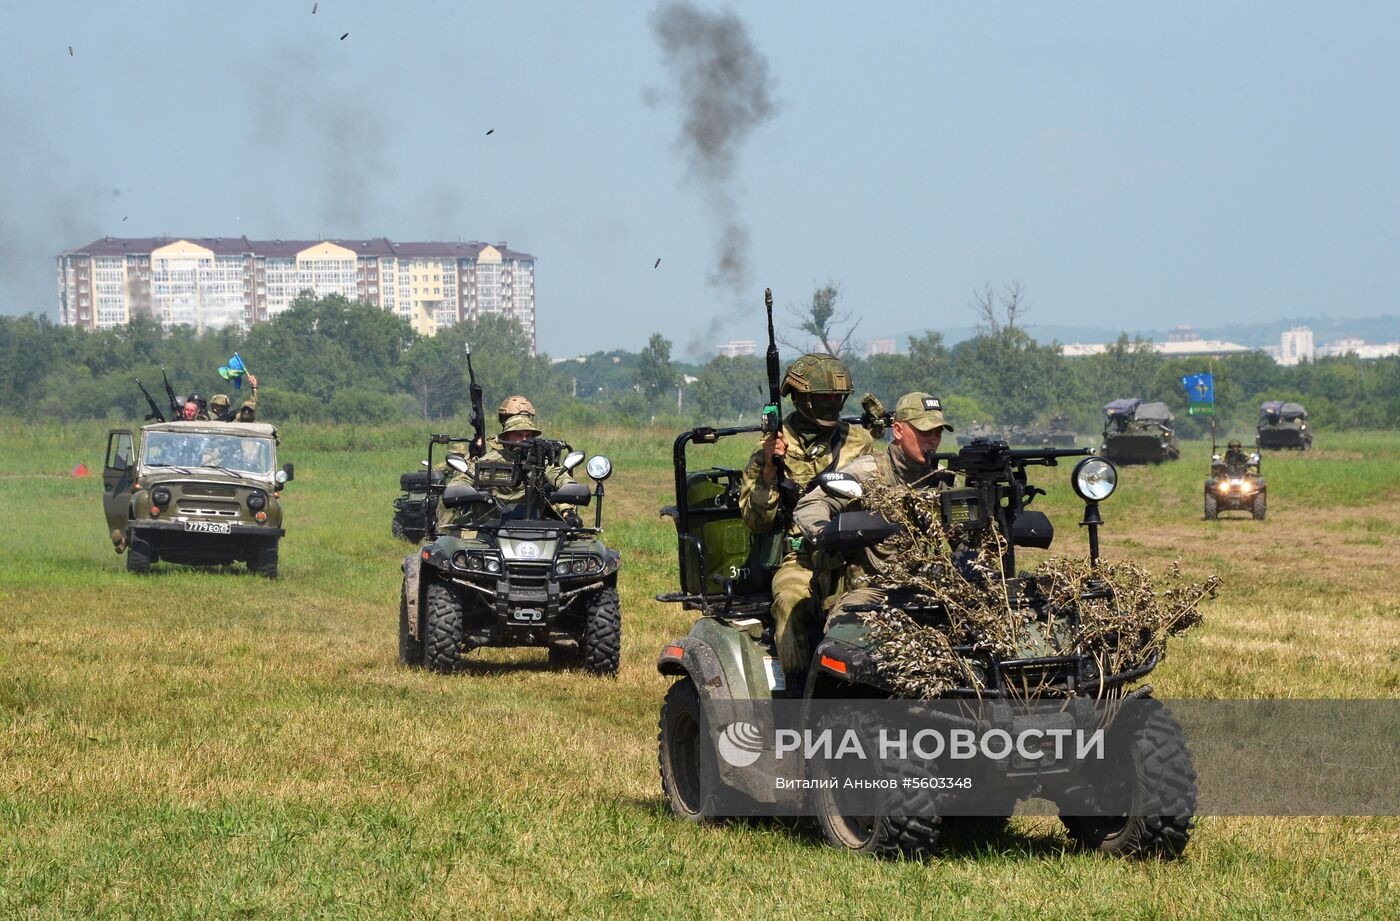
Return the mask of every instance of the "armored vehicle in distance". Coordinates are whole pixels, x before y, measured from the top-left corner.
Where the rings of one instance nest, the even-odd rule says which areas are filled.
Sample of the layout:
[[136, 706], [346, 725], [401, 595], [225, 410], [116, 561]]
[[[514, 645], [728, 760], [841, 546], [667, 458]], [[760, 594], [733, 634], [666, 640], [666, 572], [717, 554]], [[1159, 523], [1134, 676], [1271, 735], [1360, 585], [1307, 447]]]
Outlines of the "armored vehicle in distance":
[[1104, 406], [1105, 424], [1100, 455], [1114, 462], [1127, 465], [1157, 463], [1176, 459], [1181, 455], [1172, 426], [1174, 416], [1165, 404], [1160, 402], [1147, 402], [1133, 398], [1113, 400]]
[[1268, 401], [1261, 404], [1261, 413], [1257, 428], [1256, 444], [1261, 448], [1307, 450], [1312, 446], [1313, 434], [1308, 425], [1308, 413], [1302, 405], [1296, 402]]

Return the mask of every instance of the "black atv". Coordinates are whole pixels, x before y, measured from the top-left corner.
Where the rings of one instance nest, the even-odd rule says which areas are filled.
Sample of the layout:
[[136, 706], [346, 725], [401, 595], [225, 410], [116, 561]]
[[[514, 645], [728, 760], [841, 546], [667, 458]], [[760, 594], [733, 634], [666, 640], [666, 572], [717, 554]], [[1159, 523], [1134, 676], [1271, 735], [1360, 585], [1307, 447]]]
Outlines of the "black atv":
[[[594, 674], [613, 675], [620, 668], [621, 618], [617, 581], [621, 555], [602, 541], [603, 482], [612, 474], [611, 462], [601, 455], [592, 457], [585, 466], [596, 487], [570, 482], [551, 490], [545, 470], [559, 466], [572, 472], [585, 457], [563, 442], [538, 438], [503, 446], [507, 462], [478, 461], [471, 466], [461, 454], [448, 453], [446, 464], [458, 473], [474, 473], [470, 483], [430, 483], [431, 496], [446, 509], [461, 511], [457, 526], [439, 528], [435, 520], [427, 520], [429, 543], [404, 559], [400, 614], [400, 662], [445, 673], [461, 670], [466, 652], [479, 647], [548, 647], [553, 665], [578, 666]], [[433, 446], [467, 442], [472, 439], [434, 435], [429, 447], [430, 464]], [[587, 527], [576, 509], [595, 501], [594, 523]], [[497, 493], [519, 498], [497, 500]]]
[[393, 504], [395, 511], [391, 525], [391, 532], [394, 537], [414, 543], [420, 543], [428, 531], [428, 520], [436, 516], [436, 494], [429, 489], [430, 481], [440, 485], [442, 478], [441, 472], [426, 470], [401, 473], [399, 485], [404, 494], [395, 499]]
[[[1125, 856], [1176, 856], [1187, 845], [1196, 799], [1194, 767], [1179, 726], [1140, 683], [1158, 662], [1155, 654], [1144, 664], [1118, 673], [1100, 668], [1110, 644], [1063, 653], [1078, 622], [1075, 604], [1050, 607], [1049, 587], [1016, 570], [1016, 547], [1049, 548], [1054, 530], [1045, 514], [1026, 508], [1041, 490], [1027, 483], [1027, 466], [1054, 466], [1059, 458], [1082, 457], [1070, 481], [1085, 506], [1082, 524], [1088, 528], [1090, 561], [1097, 567], [1099, 507], [1116, 489], [1117, 469], [1088, 449], [1011, 450], [1004, 442], [978, 441], [936, 459], [963, 476], [965, 485], [937, 493], [943, 527], [973, 534], [993, 529], [1005, 540], [999, 575], [1009, 604], [1036, 626], [1037, 640], [1009, 655], [995, 655], [981, 641], [953, 648], [966, 682], [950, 687], [930, 704], [1002, 708], [995, 719], [1057, 721], [1073, 706], [1099, 719], [1101, 704], [1138, 704], [1110, 727], [1116, 741], [1105, 771], [1088, 780], [1062, 763], [1011, 759], [990, 763], [976, 782], [1001, 793], [995, 808], [981, 815], [951, 810], [946, 795], [929, 792], [912, 807], [908, 795], [895, 806], [877, 799], [854, 808], [828, 784], [819, 767], [783, 764], [764, 735], [770, 723], [821, 732], [815, 713], [849, 706], [858, 724], [871, 703], [905, 705], [860, 610], [834, 612], [814, 650], [804, 687], [787, 687], [779, 670], [762, 583], [754, 574], [761, 554], [752, 551], [746, 564], [736, 550], [731, 495], [723, 470], [687, 474], [683, 452], [690, 441], [711, 443], [734, 430], [697, 429], [676, 440], [676, 507], [665, 511], [677, 521], [681, 592], [661, 597], [703, 613], [687, 636], [663, 647], [657, 670], [676, 679], [666, 695], [660, 714], [659, 757], [662, 788], [675, 815], [695, 822], [729, 815], [773, 814], [780, 777], [814, 791], [801, 814], [815, 815], [826, 841], [840, 849], [881, 856], [926, 856], [938, 850], [945, 819], [982, 829], [1000, 827], [1018, 799], [1039, 796], [1059, 801], [1070, 839], [1089, 849]], [[893, 535], [892, 524], [869, 510], [838, 514], [819, 540], [823, 554], [854, 553]], [[910, 603], [900, 610], [921, 627], [947, 631], [949, 612], [935, 605]], [[861, 484], [838, 473], [822, 475], [821, 488], [850, 499], [862, 496]], [[881, 586], [896, 607], [902, 586]]]

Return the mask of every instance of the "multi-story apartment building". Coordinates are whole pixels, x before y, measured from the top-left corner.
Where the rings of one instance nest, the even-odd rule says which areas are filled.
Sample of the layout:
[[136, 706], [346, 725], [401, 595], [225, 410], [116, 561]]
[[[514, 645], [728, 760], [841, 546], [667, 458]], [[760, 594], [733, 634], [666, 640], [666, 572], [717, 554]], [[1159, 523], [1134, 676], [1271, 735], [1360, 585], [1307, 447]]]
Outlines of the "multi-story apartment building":
[[1312, 361], [1315, 357], [1316, 352], [1313, 333], [1309, 327], [1297, 327], [1286, 331], [1282, 335], [1278, 362], [1283, 365], [1295, 365], [1302, 361]]
[[458, 242], [395, 243], [387, 239], [298, 241], [237, 238], [105, 238], [58, 256], [57, 265], [60, 322], [88, 328], [110, 328], [137, 316], [151, 317], [168, 326], [187, 325], [200, 330], [230, 326], [245, 327], [283, 312], [304, 291], [319, 296], [334, 294], [368, 302], [408, 319], [416, 331], [430, 335], [445, 326], [493, 313], [517, 320], [533, 342], [535, 338], [535, 256], [509, 249], [505, 243]]

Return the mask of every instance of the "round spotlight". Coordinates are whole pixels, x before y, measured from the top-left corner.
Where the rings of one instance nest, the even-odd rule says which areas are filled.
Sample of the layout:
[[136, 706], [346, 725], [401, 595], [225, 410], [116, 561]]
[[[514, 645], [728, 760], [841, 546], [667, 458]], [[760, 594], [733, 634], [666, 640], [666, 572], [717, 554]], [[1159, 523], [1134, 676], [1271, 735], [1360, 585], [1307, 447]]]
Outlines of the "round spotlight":
[[596, 481], [602, 481], [607, 479], [612, 474], [612, 466], [610, 461], [606, 456], [600, 455], [596, 455], [589, 459], [586, 466], [586, 470], [589, 476]]
[[555, 565], [555, 571], [557, 575], [567, 575], [569, 572], [569, 562], [561, 560]]
[[1117, 470], [1111, 462], [1099, 457], [1089, 457], [1079, 462], [1074, 469], [1072, 476], [1072, 484], [1077, 495], [1085, 501], [1096, 502], [1106, 500], [1114, 493], [1117, 483]]
[[464, 569], [468, 569], [468, 556], [465, 551], [459, 550], [452, 555], [452, 564], [455, 568]]

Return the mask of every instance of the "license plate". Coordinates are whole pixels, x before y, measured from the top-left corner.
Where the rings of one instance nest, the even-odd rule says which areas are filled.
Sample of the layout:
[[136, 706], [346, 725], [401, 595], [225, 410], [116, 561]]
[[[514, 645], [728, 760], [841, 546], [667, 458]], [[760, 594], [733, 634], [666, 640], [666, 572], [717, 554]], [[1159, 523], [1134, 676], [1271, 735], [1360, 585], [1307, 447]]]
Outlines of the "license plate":
[[185, 521], [185, 530], [188, 532], [196, 532], [218, 534], [227, 534], [231, 533], [231, 526], [229, 522], [207, 521]]

